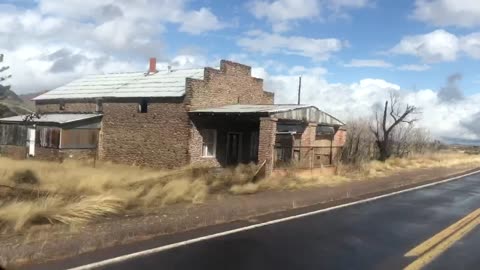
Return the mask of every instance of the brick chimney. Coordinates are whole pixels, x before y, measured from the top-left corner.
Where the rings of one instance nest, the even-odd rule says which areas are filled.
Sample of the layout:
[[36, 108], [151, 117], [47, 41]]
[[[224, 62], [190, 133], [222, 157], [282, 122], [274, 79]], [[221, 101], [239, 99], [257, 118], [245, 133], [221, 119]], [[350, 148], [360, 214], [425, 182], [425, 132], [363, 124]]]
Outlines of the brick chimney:
[[151, 59], [150, 57], [149, 65], [149, 69], [148, 74], [153, 74], [158, 72], [158, 70], [156, 68], [156, 58], [152, 57]]

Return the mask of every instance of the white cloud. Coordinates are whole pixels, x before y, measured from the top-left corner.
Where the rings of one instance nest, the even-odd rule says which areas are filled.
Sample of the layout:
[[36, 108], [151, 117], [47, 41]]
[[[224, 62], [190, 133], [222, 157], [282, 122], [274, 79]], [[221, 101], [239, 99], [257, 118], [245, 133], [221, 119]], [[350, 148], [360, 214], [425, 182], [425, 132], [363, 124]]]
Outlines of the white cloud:
[[8, 5], [0, 4], [0, 51], [6, 55], [13, 75], [11, 82], [13, 90], [20, 93], [50, 89], [87, 73], [95, 73], [143, 70], [149, 56], [155, 56], [161, 60], [167, 60], [163, 51], [164, 46], [161, 35], [167, 24], [178, 26], [179, 31], [195, 34], [199, 34], [220, 29], [224, 26], [210, 9], [202, 7], [195, 9], [187, 7], [188, 0], [171, 1], [167, 0], [138, 0], [134, 1], [98, 0], [38, 0], [28, 9]]
[[437, 26], [450, 26], [469, 27], [480, 26], [480, 6], [477, 0], [415, 0], [415, 8], [413, 12], [412, 17], [420, 21]]
[[309, 38], [298, 36], [285, 36], [278, 34], [267, 33], [259, 31], [247, 33], [247, 36], [238, 40], [238, 45], [250, 51], [266, 54], [274, 54], [278, 53], [298, 55], [311, 58], [317, 61], [328, 60], [332, 53], [338, 52], [344, 47], [346, 42], [333, 38], [321, 39]]
[[470, 56], [476, 59], [480, 59], [480, 34], [478, 31], [477, 33], [473, 33], [465, 36], [460, 39], [461, 46], [462, 50]]
[[403, 65], [397, 68], [400, 70], [409, 71], [425, 71], [430, 69], [431, 67], [428, 65], [424, 64], [420, 65], [416, 64], [410, 64], [406, 65]]
[[453, 61], [457, 59], [457, 56], [460, 50], [459, 40], [456, 36], [444, 30], [439, 29], [424, 35], [407, 36], [402, 39], [399, 44], [392, 48], [391, 52], [399, 54], [413, 55], [419, 57], [424, 61], [430, 63], [445, 61]]
[[[418, 125], [428, 129], [437, 138], [446, 138], [480, 139], [480, 133], [473, 130], [464, 124], [479, 118], [480, 93], [454, 102], [444, 102], [439, 99], [438, 92], [430, 89], [425, 89], [418, 91], [410, 91], [402, 88], [398, 85], [381, 79], [367, 78], [350, 84], [336, 83], [331, 83], [312, 69], [301, 67], [295, 67], [295, 73], [300, 70], [302, 74], [302, 102], [312, 104], [329, 113], [345, 121], [351, 118], [371, 116], [375, 104], [383, 104], [391, 91], [397, 92], [405, 103], [413, 104], [421, 108], [423, 113]], [[259, 71], [255, 74], [265, 79], [265, 89], [275, 91], [275, 98], [277, 103], [295, 103], [297, 98], [298, 76], [294, 74], [278, 75], [271, 75], [262, 68], [253, 68]]]
[[274, 31], [278, 32], [288, 30], [292, 21], [303, 19], [311, 19], [320, 15], [320, 3], [316, 0], [278, 0], [276, 1], [255, 1], [250, 4], [250, 11], [258, 18], [266, 18], [272, 25]]
[[425, 63], [448, 62], [456, 61], [461, 53], [476, 59], [480, 59], [480, 32], [472, 33], [465, 36], [457, 36], [442, 29], [439, 29], [426, 34], [403, 37], [401, 41], [389, 51], [396, 54], [411, 55], [421, 58]]
[[265, 19], [271, 23], [274, 32], [281, 32], [290, 30], [295, 23], [302, 20], [322, 20], [325, 14], [331, 14], [344, 15], [343, 13], [345, 9], [361, 8], [367, 6], [370, 2], [370, 0], [273, 0], [254, 0], [248, 4], [251, 12], [256, 18]]
[[343, 65], [346, 67], [372, 67], [383, 68], [387, 68], [392, 66], [392, 64], [387, 62], [383, 60], [377, 59], [353, 59], [348, 63]]
[[201, 8], [200, 10], [196, 11], [192, 11], [187, 14], [185, 19], [182, 23], [180, 30], [181, 31], [193, 34], [200, 34], [205, 32], [214, 30], [218, 30], [224, 27], [224, 25], [220, 23], [218, 19], [210, 10], [205, 8]]

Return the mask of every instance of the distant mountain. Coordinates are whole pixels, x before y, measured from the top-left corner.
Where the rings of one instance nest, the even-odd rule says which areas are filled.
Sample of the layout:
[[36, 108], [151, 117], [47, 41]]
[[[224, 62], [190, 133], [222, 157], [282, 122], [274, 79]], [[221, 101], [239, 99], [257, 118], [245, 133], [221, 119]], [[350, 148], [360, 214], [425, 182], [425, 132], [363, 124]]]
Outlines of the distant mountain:
[[34, 107], [26, 102], [15, 93], [12, 91], [7, 89], [7, 90], [3, 92], [0, 96], [0, 118], [12, 116], [29, 113], [33, 111]]
[[49, 91], [47, 90], [38, 92], [32, 93], [30, 93], [18, 95], [19, 98], [22, 99], [25, 104], [29, 106], [27, 107], [33, 110], [35, 109], [35, 103], [31, 100], [34, 98], [38, 96], [47, 92]]
[[465, 139], [449, 137], [442, 137], [442, 141], [450, 145], [457, 146], [480, 146], [480, 140], [470, 139]]

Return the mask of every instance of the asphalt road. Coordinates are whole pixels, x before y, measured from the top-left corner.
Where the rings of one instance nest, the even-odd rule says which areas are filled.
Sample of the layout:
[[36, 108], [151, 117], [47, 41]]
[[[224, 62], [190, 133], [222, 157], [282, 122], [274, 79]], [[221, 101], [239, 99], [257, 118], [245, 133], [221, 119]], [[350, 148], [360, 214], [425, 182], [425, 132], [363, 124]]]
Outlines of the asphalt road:
[[[441, 241], [431, 248], [425, 256], [405, 257], [407, 252], [471, 213], [480, 208], [480, 173], [462, 179], [358, 205], [266, 226], [176, 248], [110, 265], [101, 269], [265, 269], [402, 269], [421, 260], [421, 267], [412, 269], [480, 269], [480, 258], [477, 253], [480, 248], [480, 229], [470, 223], [470, 230], [463, 237], [451, 239], [434, 238]], [[428, 261], [430, 253], [435, 253], [436, 259]], [[444, 237], [449, 237], [462, 227], [459, 227]]]

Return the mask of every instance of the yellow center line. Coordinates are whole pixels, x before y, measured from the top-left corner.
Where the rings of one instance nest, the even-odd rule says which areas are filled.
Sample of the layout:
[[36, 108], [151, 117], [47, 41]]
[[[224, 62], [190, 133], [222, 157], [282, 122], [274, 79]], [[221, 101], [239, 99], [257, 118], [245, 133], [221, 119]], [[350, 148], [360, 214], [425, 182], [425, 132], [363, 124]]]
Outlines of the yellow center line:
[[438, 233], [426, 241], [417, 246], [405, 254], [406, 257], [410, 257], [419, 256], [427, 251], [448, 237], [474, 219], [480, 215], [480, 208], [479, 208], [458, 221], [447, 228]]
[[[418, 258], [403, 270], [417, 270], [421, 269], [430, 263], [438, 257], [448, 249], [474, 229], [480, 224], [480, 217], [477, 212], [479, 212], [480, 209], [473, 212], [458, 222], [457, 222], [443, 231], [415, 248], [406, 254], [418, 254], [419, 251], [426, 251], [423, 255]], [[450, 232], [450, 234], [445, 237], [445, 234]], [[456, 231], [452, 231], [455, 229], [456, 227]], [[424, 248], [431, 247], [428, 249]], [[444, 232], [444, 234], [440, 233]], [[430, 243], [427, 245], [426, 243]]]

